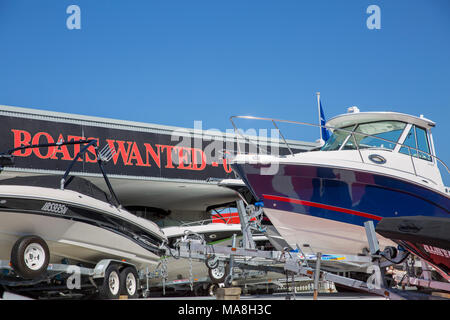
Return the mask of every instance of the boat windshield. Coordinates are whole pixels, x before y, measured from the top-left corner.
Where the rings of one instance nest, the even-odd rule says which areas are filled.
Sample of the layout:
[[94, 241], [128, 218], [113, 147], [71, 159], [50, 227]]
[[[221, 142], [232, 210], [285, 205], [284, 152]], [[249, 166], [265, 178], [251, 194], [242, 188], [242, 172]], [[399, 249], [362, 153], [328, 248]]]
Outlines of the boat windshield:
[[340, 129], [335, 129], [333, 133], [322, 148], [320, 149], [323, 151], [339, 150], [344, 142], [346, 141], [350, 133], [348, 132], [353, 130], [355, 126], [347, 126], [349, 127], [338, 128]]
[[[337, 129], [333, 133], [333, 134], [321, 150], [325, 151], [330, 150], [351, 150], [356, 149], [355, 142], [356, 142], [359, 148], [381, 148], [393, 150], [403, 131], [406, 126], [406, 123], [398, 121], [378, 121], [376, 122], [364, 123], [353, 126], [353, 128], [349, 127], [342, 128], [342, 129], [351, 130], [354, 132], [353, 138], [349, 132]], [[393, 141], [392, 143], [385, 141], [386, 140]]]

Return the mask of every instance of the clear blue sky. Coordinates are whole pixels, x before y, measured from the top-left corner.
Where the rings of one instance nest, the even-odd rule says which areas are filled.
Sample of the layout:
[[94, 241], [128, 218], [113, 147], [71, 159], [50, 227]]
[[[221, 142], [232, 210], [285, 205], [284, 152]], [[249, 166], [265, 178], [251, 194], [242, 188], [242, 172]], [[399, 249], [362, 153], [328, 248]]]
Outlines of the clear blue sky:
[[[205, 128], [230, 129], [229, 116], [247, 114], [311, 122], [317, 122], [315, 91], [321, 91], [326, 118], [345, 112], [347, 107], [356, 105], [363, 111], [396, 111], [425, 116], [437, 122], [434, 134], [439, 157], [450, 163], [449, 136], [450, 106], [450, 1], [446, 0], [369, 0], [315, 1], [287, 0], [149, 0], [144, 1], [106, 0], [42, 0], [36, 1], [0, 0], [0, 104], [188, 127], [193, 127], [194, 120], [202, 120]], [[81, 30], [68, 30], [66, 26], [66, 7], [76, 3], [81, 9]], [[367, 7], [376, 3], [381, 9], [381, 30], [370, 30], [366, 27]]]

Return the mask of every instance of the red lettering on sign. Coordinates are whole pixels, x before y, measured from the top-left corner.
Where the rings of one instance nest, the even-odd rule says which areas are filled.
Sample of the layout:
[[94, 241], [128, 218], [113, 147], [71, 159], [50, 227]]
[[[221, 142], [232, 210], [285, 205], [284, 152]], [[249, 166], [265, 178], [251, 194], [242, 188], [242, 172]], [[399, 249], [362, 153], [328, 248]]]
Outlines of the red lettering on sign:
[[166, 145], [156, 145], [156, 146], [161, 148], [161, 150], [167, 149], [166, 150], [166, 159], [167, 159], [165, 168], [175, 168], [173, 165], [172, 157], [172, 153], [174, 148], [174, 146]]
[[[14, 142], [14, 148], [17, 148], [23, 146], [30, 145], [31, 138], [31, 134], [25, 130], [21, 130], [11, 129], [13, 133], [14, 137], [13, 136]], [[12, 154], [15, 156], [18, 156], [27, 157], [32, 154], [32, 149], [26, 149], [24, 150], [18, 150]]]
[[[192, 169], [192, 170], [199, 171], [203, 170], [206, 166], [206, 156], [202, 150], [197, 148], [192, 148], [193, 150], [192, 154], [193, 152], [192, 160], [193, 158], [192, 164], [193, 162]], [[200, 161], [200, 167], [197, 167], [198, 161], [199, 159]]]
[[132, 160], [136, 160], [136, 165], [139, 166], [150, 166], [148, 163], [148, 165], [143, 163], [141, 155], [137, 146], [135, 142], [133, 142], [131, 149], [130, 155], [128, 157], [127, 165], [133, 165]]
[[[45, 132], [39, 132], [34, 135], [32, 140], [32, 144], [47, 143], [54, 143], [54, 141], [51, 135]], [[46, 155], [42, 155], [41, 152], [40, 148], [33, 148], [33, 151], [36, 156], [42, 159], [47, 159], [52, 157], [55, 151], [55, 147], [48, 147], [48, 150]], [[40, 139], [42, 136], [46, 138], [47, 141], [43, 142], [40, 142]]]
[[146, 151], [146, 163], [149, 167], [150, 166], [149, 157], [149, 153], [153, 160], [159, 168], [161, 167], [160, 154], [160, 145], [156, 145], [157, 153], [156, 153], [151, 145], [147, 143], [144, 143], [144, 144]]
[[178, 165], [177, 169], [186, 169], [191, 170], [192, 168], [192, 164], [190, 160], [190, 154], [191, 148], [179, 147], [176, 148], [179, 149], [178, 154]]
[[[205, 169], [207, 165], [206, 155], [202, 149], [196, 148], [156, 144], [153, 146], [149, 143], [143, 143], [145, 151], [134, 141], [126, 141], [110, 139], [106, 139], [107, 145], [116, 151], [112, 159], [115, 166], [120, 160], [123, 165], [130, 166], [150, 167], [154, 164], [160, 168], [164, 160], [164, 167], [170, 169], [201, 171]], [[74, 151], [73, 156], [70, 148], [65, 145], [57, 146], [47, 147], [46, 153], [42, 148], [36, 148], [23, 150], [19, 150], [13, 153], [14, 156], [28, 157], [34, 153], [38, 158], [44, 159], [72, 161], [84, 146], [78, 145], [73, 145]], [[15, 129], [11, 129], [13, 136], [14, 148], [31, 144], [52, 143], [65, 140], [62, 133], [53, 136], [48, 133], [43, 131], [33, 134], [25, 130]], [[77, 161], [82, 162], [93, 163], [97, 162], [96, 147], [89, 146], [83, 158], [78, 158]], [[88, 138], [81, 136], [67, 135], [67, 141], [92, 140], [96, 140], [99, 147], [100, 142], [100, 138]], [[232, 170], [225, 157], [222, 164], [225, 172], [229, 174]], [[211, 167], [218, 167], [221, 165], [217, 162], [213, 162]], [[165, 159], [161, 160], [161, 153], [165, 153]], [[144, 158], [141, 152], [146, 152]], [[52, 137], [58, 137], [57, 141]]]

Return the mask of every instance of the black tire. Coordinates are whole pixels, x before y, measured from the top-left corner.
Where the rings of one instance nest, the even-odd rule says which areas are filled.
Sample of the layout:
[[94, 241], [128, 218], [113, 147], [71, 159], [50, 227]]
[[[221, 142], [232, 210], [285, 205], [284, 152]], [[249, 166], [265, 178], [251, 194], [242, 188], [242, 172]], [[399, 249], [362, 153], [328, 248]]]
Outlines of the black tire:
[[11, 264], [16, 274], [25, 279], [35, 279], [40, 277], [46, 272], [49, 262], [50, 254], [48, 246], [42, 238], [32, 235], [22, 237], [16, 241], [11, 251]]
[[133, 299], [138, 298], [139, 294], [138, 295], [139, 285], [139, 279], [138, 274], [135, 268], [130, 266], [125, 268], [120, 272], [120, 289], [121, 295], [127, 295], [129, 299], [130, 298]]
[[228, 275], [230, 270], [229, 265], [227, 264], [218, 264], [220, 265], [216, 268], [212, 269], [208, 269], [208, 273], [212, 283], [218, 284], [219, 283], [223, 283]]
[[118, 299], [120, 295], [121, 290], [120, 281], [120, 277], [119, 268], [115, 265], [109, 265], [105, 271], [105, 275], [101, 284], [98, 288], [99, 292], [99, 297], [102, 299]]

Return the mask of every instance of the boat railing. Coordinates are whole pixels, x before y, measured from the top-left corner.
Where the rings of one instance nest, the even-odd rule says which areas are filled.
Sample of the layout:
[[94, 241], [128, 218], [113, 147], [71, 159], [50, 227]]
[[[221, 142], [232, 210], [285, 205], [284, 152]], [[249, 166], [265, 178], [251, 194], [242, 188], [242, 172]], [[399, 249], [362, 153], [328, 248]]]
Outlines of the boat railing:
[[[382, 149], [388, 151], [393, 151], [398, 145], [401, 148], [407, 148], [415, 176], [421, 177], [418, 173], [413, 158], [417, 155], [425, 154], [441, 164], [444, 167], [448, 174], [450, 174], [450, 170], [444, 161], [434, 155], [419, 149], [394, 141], [373, 135], [360, 132], [355, 132], [354, 130], [349, 130], [326, 125], [315, 124], [291, 120], [284, 120], [280, 119], [250, 116], [231, 116], [230, 120], [233, 126], [235, 134], [250, 144], [255, 145], [258, 151], [267, 154], [266, 150], [262, 148], [256, 143], [254, 138], [246, 137], [239, 128], [238, 128], [233, 120], [237, 119], [258, 120], [271, 122], [272, 124], [278, 132], [282, 142], [284, 143], [292, 156], [294, 153], [286, 138], [282, 133], [277, 123], [286, 123], [320, 128], [324, 128], [335, 131], [341, 131], [347, 133], [348, 137], [343, 140], [342, 147], [347, 143], [351, 136], [356, 149], [360, 155], [361, 162], [366, 163], [361, 153], [361, 149]], [[362, 148], [357, 141], [356, 136], [361, 136], [368, 137], [382, 141], [387, 143], [396, 145], [393, 149], [377, 147]], [[238, 142], [238, 153], [243, 153]], [[430, 178], [424, 177], [423, 178], [429, 179]]]

